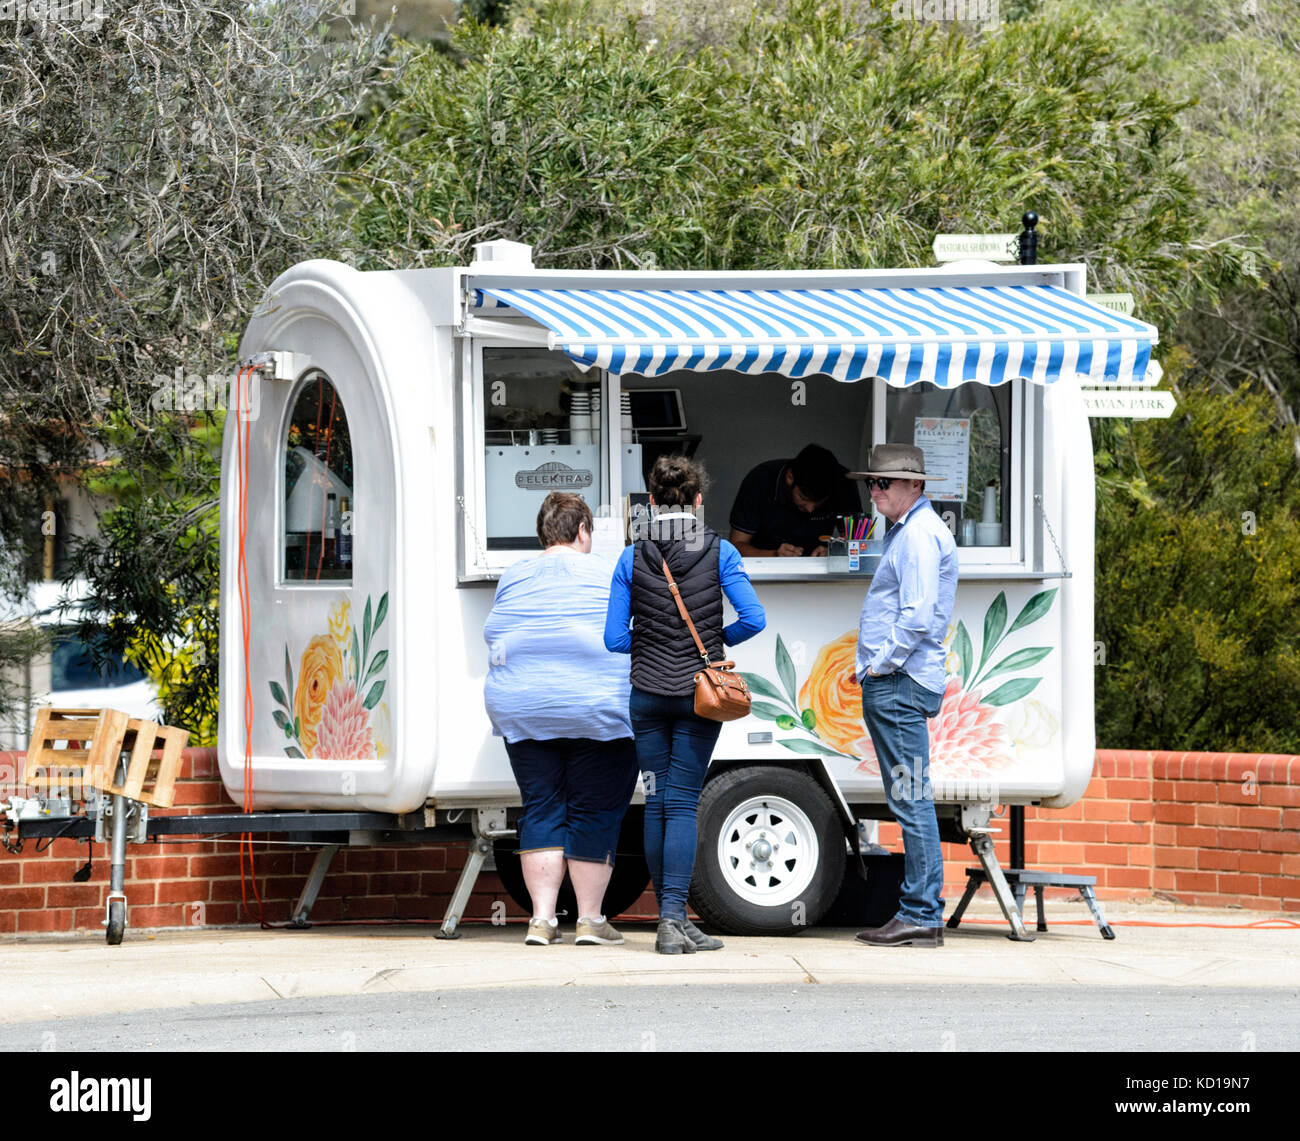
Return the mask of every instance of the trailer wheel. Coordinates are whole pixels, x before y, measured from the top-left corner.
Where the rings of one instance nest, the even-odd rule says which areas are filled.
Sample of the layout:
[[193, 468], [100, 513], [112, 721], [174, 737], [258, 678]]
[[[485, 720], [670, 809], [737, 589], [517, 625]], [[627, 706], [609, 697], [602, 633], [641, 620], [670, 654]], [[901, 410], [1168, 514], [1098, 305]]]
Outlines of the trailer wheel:
[[126, 923], [126, 916], [125, 901], [120, 899], [109, 900], [108, 909], [108, 917], [106, 927], [106, 939], [108, 945], [120, 945], [123, 939]]
[[689, 902], [703, 919], [727, 933], [739, 935], [795, 934], [816, 924], [836, 900], [844, 875], [846, 844], [835, 806], [822, 788], [806, 772], [793, 768], [749, 766], [725, 770], [705, 784], [699, 806], [699, 843]]
[[[633, 906], [649, 886], [650, 877], [644, 854], [643, 824], [643, 809], [633, 805], [625, 816], [619, 839], [617, 857], [604, 900], [604, 911], [611, 920]], [[532, 902], [523, 877], [521, 861], [515, 851], [516, 840], [497, 840], [494, 851], [497, 872], [507, 893], [517, 906], [532, 915]], [[556, 910], [562, 921], [575, 922], [578, 916], [576, 898], [567, 871], [556, 902]]]

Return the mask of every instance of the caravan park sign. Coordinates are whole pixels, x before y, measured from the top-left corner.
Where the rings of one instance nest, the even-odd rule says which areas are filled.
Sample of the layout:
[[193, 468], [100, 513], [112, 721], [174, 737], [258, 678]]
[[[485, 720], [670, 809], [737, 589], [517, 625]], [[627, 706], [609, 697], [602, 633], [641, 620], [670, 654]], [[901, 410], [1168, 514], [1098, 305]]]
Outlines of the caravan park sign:
[[1148, 418], [1169, 418], [1175, 410], [1176, 402], [1174, 394], [1167, 390], [1133, 389], [1083, 389], [1082, 394], [1087, 415], [1091, 417]]

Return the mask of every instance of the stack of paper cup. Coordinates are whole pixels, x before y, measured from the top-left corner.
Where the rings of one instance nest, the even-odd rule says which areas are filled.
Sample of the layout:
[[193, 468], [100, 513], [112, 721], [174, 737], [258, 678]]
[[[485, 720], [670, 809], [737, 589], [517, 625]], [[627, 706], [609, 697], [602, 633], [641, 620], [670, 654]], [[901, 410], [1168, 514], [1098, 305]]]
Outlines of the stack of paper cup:
[[569, 424], [570, 428], [570, 444], [575, 445], [585, 444], [589, 445], [593, 442], [592, 435], [591, 394], [585, 391], [576, 391], [571, 395]]
[[624, 391], [621, 395], [620, 409], [621, 413], [621, 443], [633, 443], [633, 424], [630, 397], [630, 393]]

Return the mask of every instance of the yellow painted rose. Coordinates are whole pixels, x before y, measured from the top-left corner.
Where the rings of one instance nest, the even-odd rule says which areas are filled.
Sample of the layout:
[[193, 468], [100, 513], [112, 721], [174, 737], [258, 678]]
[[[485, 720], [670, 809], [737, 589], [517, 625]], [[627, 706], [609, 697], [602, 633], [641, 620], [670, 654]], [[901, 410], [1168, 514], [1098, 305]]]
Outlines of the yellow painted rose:
[[861, 711], [861, 688], [853, 680], [858, 634], [856, 629], [822, 647], [800, 692], [800, 708], [809, 708], [814, 712], [816, 732], [826, 742], [842, 752], [859, 757], [866, 755], [869, 749]]
[[350, 602], [345, 599], [337, 603], [331, 610], [329, 616], [329, 623], [330, 633], [334, 640], [341, 655], [347, 652], [350, 641], [351, 633]]
[[327, 697], [336, 680], [343, 675], [343, 665], [340, 653], [332, 637], [322, 635], [314, 638], [308, 643], [301, 660], [297, 688], [294, 698], [294, 713], [299, 722], [299, 740], [306, 756], [311, 757], [316, 746], [317, 728], [320, 722]]

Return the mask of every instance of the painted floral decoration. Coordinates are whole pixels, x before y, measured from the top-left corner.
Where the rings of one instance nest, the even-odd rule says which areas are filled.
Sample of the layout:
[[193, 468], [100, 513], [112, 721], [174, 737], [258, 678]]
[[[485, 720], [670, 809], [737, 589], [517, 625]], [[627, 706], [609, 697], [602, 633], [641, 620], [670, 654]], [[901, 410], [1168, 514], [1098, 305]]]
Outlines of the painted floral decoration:
[[[299, 662], [298, 683], [295, 688], [291, 653], [286, 643], [284, 686], [273, 680], [269, 684], [272, 695], [280, 708], [273, 711], [274, 721], [289, 742], [284, 751], [291, 757], [330, 760], [372, 759], [377, 756], [376, 727], [371, 725], [372, 712], [380, 702], [387, 684], [382, 675], [388, 659], [388, 650], [370, 651], [387, 614], [389, 596], [385, 592], [372, 612], [371, 598], [367, 596], [360, 636], [352, 623], [350, 602], [344, 600], [334, 606], [329, 614], [329, 633], [311, 638]], [[389, 732], [386, 702], [382, 708], [385, 743]]]
[[[1005, 593], [1000, 591], [984, 615], [981, 653], [977, 657], [964, 622], [958, 621], [945, 638], [946, 689], [939, 713], [928, 722], [933, 775], [948, 779], [977, 776], [1009, 768], [1022, 750], [1045, 747], [1060, 726], [1042, 703], [1023, 701], [1041, 681], [1041, 676], [1005, 679], [990, 689], [991, 680], [1034, 667], [1052, 651], [1050, 646], [1024, 648], [993, 662], [997, 648], [1013, 633], [1037, 621], [1049, 611], [1057, 591], [1056, 587], [1031, 596], [1009, 628]], [[776, 683], [752, 672], [743, 674], [754, 696], [752, 712], [799, 736], [778, 738], [778, 743], [796, 753], [842, 757], [857, 762], [858, 771], [879, 774], [879, 765], [861, 714], [861, 691], [854, 674], [858, 633], [854, 629], [822, 647], [796, 697], [796, 668], [779, 634], [776, 643]], [[997, 712], [1002, 706], [1014, 706], [1006, 719]]]

